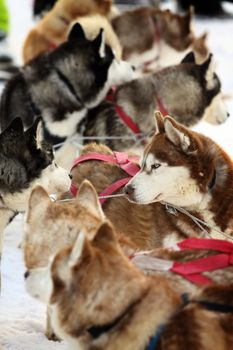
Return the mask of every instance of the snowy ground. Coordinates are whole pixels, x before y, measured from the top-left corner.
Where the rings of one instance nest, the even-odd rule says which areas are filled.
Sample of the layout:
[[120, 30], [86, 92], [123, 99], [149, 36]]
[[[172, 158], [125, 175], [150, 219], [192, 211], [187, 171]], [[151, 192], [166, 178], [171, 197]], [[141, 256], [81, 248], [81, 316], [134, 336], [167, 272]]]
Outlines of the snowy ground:
[[[24, 289], [23, 278], [23, 274], [25, 269], [22, 258], [22, 252], [18, 247], [21, 240], [22, 230], [22, 218], [18, 217], [14, 221], [7, 229], [5, 233], [4, 251], [3, 255], [2, 268], [3, 275], [2, 282], [2, 294], [0, 300], [0, 344], [1, 350], [40, 350], [65, 349], [65, 345], [61, 343], [48, 342], [43, 334], [45, 319], [45, 307], [27, 295]], [[222, 82], [222, 89], [224, 93], [233, 95], [233, 44], [232, 40], [233, 26], [233, 20], [201, 20], [199, 19], [195, 21], [195, 28], [198, 33], [205, 31], [209, 31], [209, 46], [214, 54], [217, 64], [217, 70]], [[32, 19], [30, 6], [32, 0], [8, 0], [9, 7], [11, 12], [12, 30], [10, 43], [19, 63], [22, 42], [27, 32], [32, 25]], [[215, 139], [233, 157], [232, 137], [233, 125], [233, 99], [226, 101], [228, 109], [232, 116], [226, 123], [220, 126], [211, 126], [203, 121], [196, 129]], [[228, 9], [233, 13], [233, 6], [228, 5]]]

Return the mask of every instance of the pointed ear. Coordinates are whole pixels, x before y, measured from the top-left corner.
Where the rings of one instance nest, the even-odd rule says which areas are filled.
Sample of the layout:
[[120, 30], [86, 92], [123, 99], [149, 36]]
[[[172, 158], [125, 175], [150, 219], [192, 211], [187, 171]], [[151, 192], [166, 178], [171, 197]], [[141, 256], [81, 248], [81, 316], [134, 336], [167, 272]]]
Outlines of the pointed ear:
[[42, 123], [42, 118], [40, 117], [36, 119], [33, 124], [30, 128], [26, 130], [25, 135], [28, 140], [33, 143], [36, 143], [37, 131], [38, 125], [41, 121]]
[[85, 34], [85, 33], [81, 25], [77, 21], [72, 27], [68, 35], [68, 41], [76, 41], [87, 40]]
[[155, 114], [155, 134], [163, 133], [164, 131], [164, 118], [160, 111], [156, 111]]
[[89, 180], [84, 180], [81, 185], [78, 192], [77, 196], [77, 200], [81, 203], [80, 204], [89, 210], [96, 216], [102, 220], [104, 220], [105, 216], [99, 201], [97, 192]]
[[23, 133], [24, 129], [23, 126], [22, 119], [18, 117], [19, 118], [16, 118], [8, 125], [6, 129], [4, 129], [3, 133], [8, 132], [6, 133], [12, 132]]
[[91, 254], [91, 248], [89, 243], [84, 232], [81, 231], [78, 235], [78, 236], [74, 245], [71, 252], [68, 263], [68, 266], [71, 268], [78, 264], [83, 258], [83, 257]]
[[105, 34], [103, 28], [101, 28], [99, 34], [97, 36], [93, 41], [93, 43], [95, 47], [98, 52], [100, 57], [103, 58], [105, 57]]
[[184, 128], [184, 127], [177, 123], [170, 117], [166, 117], [164, 121], [164, 124], [166, 136], [169, 140], [171, 142], [176, 146], [181, 148], [184, 152], [188, 152], [192, 150], [190, 150], [191, 144], [191, 139], [189, 135], [188, 130]]
[[187, 16], [190, 20], [191, 22], [193, 15], [194, 17], [194, 13], [195, 11], [194, 6], [189, 6], [188, 13], [187, 11]]
[[42, 147], [42, 143], [44, 139], [44, 135], [43, 131], [42, 120], [40, 119], [35, 127], [36, 131], [35, 130], [36, 144], [38, 149], [41, 149]]
[[28, 213], [27, 218], [29, 218], [32, 216], [30, 215], [36, 216], [37, 219], [40, 220], [43, 214], [51, 203], [51, 201], [48, 194], [45, 189], [41, 186], [36, 186], [32, 191], [29, 199], [28, 206]]
[[181, 64], [184, 63], [195, 63], [195, 57], [194, 52], [190, 51], [192, 52], [190, 52], [182, 59]]
[[92, 241], [93, 246], [96, 246], [101, 247], [107, 244], [107, 245], [111, 244], [115, 245], [119, 244], [117, 242], [116, 236], [113, 229], [112, 225], [107, 221], [105, 221], [99, 228], [93, 240]]
[[213, 55], [211, 54], [210, 54], [206, 61], [200, 66], [201, 70], [202, 73], [205, 78], [207, 89], [210, 90], [213, 88], [214, 88], [215, 84], [214, 76], [215, 70], [215, 64], [213, 59]]

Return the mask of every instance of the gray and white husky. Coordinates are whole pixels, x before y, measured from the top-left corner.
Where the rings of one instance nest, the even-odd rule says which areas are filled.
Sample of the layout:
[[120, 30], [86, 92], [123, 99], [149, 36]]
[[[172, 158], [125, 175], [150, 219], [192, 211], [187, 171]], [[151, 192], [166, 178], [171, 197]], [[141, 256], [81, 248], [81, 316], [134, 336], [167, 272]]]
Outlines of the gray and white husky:
[[102, 29], [94, 40], [87, 40], [83, 30], [78, 22], [72, 28], [69, 34], [67, 41], [52, 52], [44, 54], [30, 62], [21, 69], [20, 73], [14, 76], [7, 84], [3, 92], [0, 109], [0, 118], [1, 128], [4, 129], [16, 116], [20, 116], [23, 120], [24, 127], [29, 127], [37, 116], [41, 116], [44, 122], [47, 138], [54, 141], [71, 136], [76, 132], [77, 127], [84, 119], [88, 110], [98, 105], [103, 99], [112, 85], [118, 85], [131, 80], [135, 75], [133, 67], [129, 63], [122, 61], [117, 61], [110, 47], [105, 44], [104, 33]]
[[[105, 101], [89, 112], [85, 129], [83, 134], [90, 137], [106, 135], [109, 136], [132, 136], [132, 131], [120, 117], [123, 111], [137, 126], [141, 133], [146, 134], [154, 129], [154, 110], [160, 110], [164, 115], [169, 114], [177, 121], [182, 124], [189, 127], [193, 126], [203, 119], [214, 124], [219, 124], [224, 122], [229, 115], [223, 101], [221, 94], [221, 84], [219, 79], [214, 70], [213, 63], [213, 57], [211, 54], [206, 61], [200, 65], [195, 62], [194, 54], [191, 52], [185, 56], [180, 64], [165, 68], [160, 71], [132, 81], [122, 85], [116, 90], [111, 101]], [[124, 150], [132, 147], [135, 141], [127, 139], [120, 139], [110, 140], [104, 139], [100, 142], [103, 142], [113, 149]]]
[[30, 194], [33, 188], [37, 185], [42, 185], [46, 187], [49, 193], [61, 193], [69, 189], [70, 183], [69, 173], [64, 169], [60, 167], [54, 162], [54, 158], [52, 146], [43, 139], [41, 122], [38, 118], [27, 131], [24, 131], [21, 118], [16, 118], [0, 135], [0, 258], [2, 250], [3, 234], [4, 229], [17, 213], [25, 211]]

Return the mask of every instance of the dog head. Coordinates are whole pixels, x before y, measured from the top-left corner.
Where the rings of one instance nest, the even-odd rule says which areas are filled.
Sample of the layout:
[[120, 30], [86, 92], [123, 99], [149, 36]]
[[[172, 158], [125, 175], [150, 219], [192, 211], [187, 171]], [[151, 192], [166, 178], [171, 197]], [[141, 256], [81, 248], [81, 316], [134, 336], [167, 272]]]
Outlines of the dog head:
[[105, 217], [101, 208], [96, 191], [89, 181], [84, 181], [80, 187], [77, 197], [66, 202], [58, 201], [52, 202], [47, 193], [41, 186], [36, 187], [32, 192], [30, 197], [27, 211], [25, 216], [24, 235], [24, 258], [27, 269], [33, 269], [47, 265], [51, 257], [55, 255], [60, 250], [66, 246], [74, 243], [78, 235], [81, 231], [85, 233], [88, 238], [91, 239], [100, 225], [103, 221]]
[[[211, 122], [216, 124], [223, 123], [228, 118], [229, 114], [223, 102], [221, 91], [221, 84], [219, 79], [214, 70], [214, 65], [213, 56], [210, 54], [208, 58], [201, 64], [196, 64], [193, 52], [189, 52], [184, 58], [179, 65], [174, 66], [163, 69], [159, 74], [160, 84], [158, 89], [162, 99], [168, 107], [170, 114], [176, 116], [177, 121], [187, 126], [191, 126], [198, 122], [202, 118], [207, 119]], [[186, 94], [188, 90], [190, 94]]]
[[110, 88], [114, 85], [118, 85], [133, 79], [135, 75], [134, 69], [129, 63], [122, 61], [116, 59], [112, 50], [105, 42], [105, 35], [102, 28], [94, 40], [90, 40], [86, 39], [84, 31], [79, 23], [75, 23], [71, 29], [68, 36], [68, 40], [50, 54], [51, 62], [53, 66], [60, 70], [61, 74], [66, 78], [73, 90], [79, 98], [84, 107], [91, 108], [99, 104], [99, 102], [103, 99]]
[[59, 167], [55, 164], [52, 146], [43, 140], [41, 129], [41, 122], [39, 119], [35, 121], [31, 128], [26, 131], [23, 130], [23, 125], [20, 118], [16, 118], [0, 135], [0, 151], [1, 155], [0, 170], [0, 187], [1, 199], [5, 207], [14, 211], [24, 211], [31, 191], [35, 186], [40, 184], [44, 186], [48, 192], [53, 192], [60, 193], [67, 189], [70, 183], [69, 173], [64, 169]]
[[145, 276], [133, 266], [128, 258], [122, 253], [112, 228], [109, 223], [105, 222], [99, 229], [92, 241], [88, 241], [84, 233], [80, 233], [75, 243], [72, 247], [63, 250], [55, 256], [50, 266], [42, 269], [36, 269], [26, 273], [26, 289], [32, 296], [46, 303], [52, 305], [52, 322], [56, 332], [62, 339], [71, 338], [69, 337], [78, 338], [89, 331], [92, 327], [106, 325], [127, 314], [132, 306], [141, 298], [142, 294], [148, 287]]
[[193, 35], [191, 25], [191, 23], [193, 12], [191, 8], [185, 16], [173, 13], [169, 10], [161, 11], [161, 31], [163, 34], [163, 38], [167, 44], [173, 48], [178, 51], [182, 51], [188, 48], [188, 46], [192, 43]]
[[145, 150], [140, 171], [128, 184], [125, 189], [127, 195], [130, 200], [137, 203], [144, 204], [160, 201], [166, 202], [171, 204], [191, 208], [205, 208], [209, 202], [214, 191], [225, 177], [224, 173], [220, 178], [220, 173], [224, 171], [224, 166], [218, 158], [221, 150], [213, 141], [206, 137], [190, 130], [179, 124], [167, 115], [164, 119], [158, 111], [156, 114], [156, 133]]

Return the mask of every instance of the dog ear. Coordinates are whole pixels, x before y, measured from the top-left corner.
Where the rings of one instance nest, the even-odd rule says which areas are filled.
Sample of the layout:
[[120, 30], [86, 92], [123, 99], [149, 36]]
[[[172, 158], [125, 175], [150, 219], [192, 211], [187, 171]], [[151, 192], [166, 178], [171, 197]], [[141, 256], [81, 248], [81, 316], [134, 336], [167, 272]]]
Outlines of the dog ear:
[[68, 35], [68, 41], [77, 41], [86, 40], [85, 32], [84, 31], [81, 25], [77, 21], [72, 27]]
[[171, 142], [176, 146], [181, 147], [184, 152], [189, 152], [190, 150], [191, 144], [191, 140], [187, 129], [186, 129], [182, 126], [176, 122], [170, 117], [166, 117], [164, 121], [164, 124], [166, 136], [169, 140]]
[[109, 221], [105, 221], [99, 228], [93, 240], [92, 241], [93, 246], [97, 246], [100, 247], [107, 244], [107, 245], [112, 244], [116, 245], [117, 243], [116, 235], [115, 234], [112, 226]]
[[40, 149], [42, 148], [42, 143], [44, 139], [44, 135], [42, 123], [42, 119], [40, 119], [35, 127], [36, 129], [36, 133], [35, 133], [37, 148]]
[[77, 200], [81, 203], [80, 204], [89, 210], [96, 216], [102, 220], [104, 220], [105, 216], [99, 201], [97, 192], [89, 180], [84, 180], [81, 185], [78, 192], [77, 196]]
[[33, 143], [36, 143], [37, 135], [37, 129], [40, 122], [42, 122], [42, 118], [40, 117], [38, 117], [34, 122], [32, 126], [28, 129], [25, 131], [25, 135], [28, 140]]
[[213, 55], [211, 54], [209, 54], [209, 56], [205, 62], [200, 66], [201, 70], [202, 73], [204, 77], [206, 82], [206, 86], [208, 90], [209, 90], [213, 89], [215, 85], [215, 81], [214, 77], [215, 73], [215, 64], [213, 59]]
[[163, 133], [164, 131], [164, 118], [160, 111], [156, 111], [155, 114], [155, 134]]
[[96, 50], [98, 50], [99, 56], [102, 58], [106, 57], [105, 56], [105, 34], [103, 28], [101, 28], [99, 33], [95, 39], [93, 41], [94, 47], [95, 45]]
[[23, 123], [21, 118], [18, 117], [14, 119], [3, 131], [1, 135], [5, 134], [6, 133], [22, 133], [24, 132]]
[[181, 64], [184, 63], [195, 63], [195, 57], [194, 52], [190, 51], [192, 52], [190, 52], [182, 59]]
[[68, 263], [68, 266], [71, 268], [78, 264], [84, 256], [87, 256], [91, 254], [91, 248], [89, 243], [84, 232], [81, 231], [78, 235], [78, 236], [74, 245], [71, 252]]
[[51, 203], [51, 201], [48, 194], [45, 189], [41, 186], [36, 186], [32, 191], [29, 200], [28, 204], [28, 208], [26, 217], [26, 221], [30, 220], [31, 215], [36, 216], [37, 220], [40, 220], [43, 214]]

